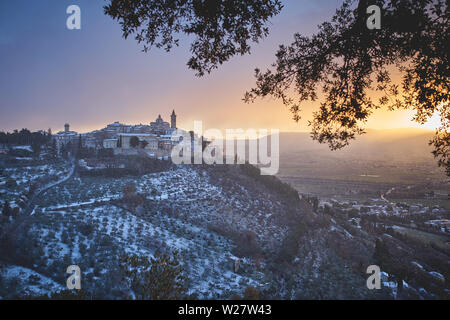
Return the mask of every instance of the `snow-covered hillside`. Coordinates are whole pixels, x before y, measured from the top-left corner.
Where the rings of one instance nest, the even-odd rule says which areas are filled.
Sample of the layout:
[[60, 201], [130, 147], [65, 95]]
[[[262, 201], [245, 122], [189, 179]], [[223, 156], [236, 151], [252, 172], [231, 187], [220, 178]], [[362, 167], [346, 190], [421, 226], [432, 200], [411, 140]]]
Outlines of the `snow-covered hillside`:
[[[114, 297], [106, 290], [114, 286], [111, 274], [117, 271], [119, 256], [126, 253], [151, 257], [157, 252], [178, 252], [181, 257], [188, 282], [189, 293], [194, 294], [201, 298], [225, 298], [241, 292], [248, 286], [258, 287], [262, 285], [264, 276], [251, 260], [242, 257], [240, 272], [234, 272], [233, 262], [235, 243], [228, 233], [235, 235], [251, 230], [263, 247], [282, 240], [285, 229], [274, 221], [275, 215], [283, 213], [283, 205], [268, 195], [255, 195], [241, 185], [237, 191], [225, 190], [219, 183], [213, 184], [207, 170], [190, 167], [179, 167], [165, 172], [145, 175], [137, 178], [108, 179], [104, 178], [74, 178], [47, 191], [37, 202], [37, 207], [27, 221], [27, 242], [32, 242], [37, 251], [30, 255], [29, 267], [46, 279], [51, 279], [61, 285], [65, 284], [67, 266], [72, 264], [79, 265], [83, 273], [83, 285], [94, 290], [104, 290], [105, 296]], [[139, 194], [143, 195], [146, 199], [140, 214], [120, 207], [113, 200], [122, 198], [122, 189], [130, 183], [134, 184]], [[4, 273], [5, 281], [12, 280], [8, 272]], [[57, 288], [46, 286], [49, 291]], [[220, 228], [225, 233], [215, 231]], [[19, 283], [26, 288], [27, 283]]]

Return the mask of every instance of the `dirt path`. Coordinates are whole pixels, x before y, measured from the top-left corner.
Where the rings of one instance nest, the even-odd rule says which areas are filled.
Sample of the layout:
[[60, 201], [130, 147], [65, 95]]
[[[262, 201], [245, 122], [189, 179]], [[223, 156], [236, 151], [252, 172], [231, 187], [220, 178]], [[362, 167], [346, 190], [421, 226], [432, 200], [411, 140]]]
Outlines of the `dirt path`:
[[76, 164], [75, 160], [72, 160], [72, 166], [70, 171], [68, 175], [55, 182], [48, 184], [37, 191], [29, 201], [28, 205], [27, 206], [24, 211], [25, 216], [26, 215], [31, 215], [34, 211], [35, 207], [34, 203], [37, 197], [45, 192], [50, 189], [60, 184], [65, 182], [70, 179], [73, 175], [75, 171]]

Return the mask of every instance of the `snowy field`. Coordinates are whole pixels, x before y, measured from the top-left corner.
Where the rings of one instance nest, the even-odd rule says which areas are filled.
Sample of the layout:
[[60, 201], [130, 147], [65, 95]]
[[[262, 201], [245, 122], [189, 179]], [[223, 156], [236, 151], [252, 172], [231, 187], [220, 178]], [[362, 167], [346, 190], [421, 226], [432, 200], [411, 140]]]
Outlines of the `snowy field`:
[[[248, 286], [262, 286], [264, 275], [249, 259], [242, 259], [240, 272], [234, 272], [232, 260], [234, 244], [232, 240], [211, 230], [210, 225], [226, 226], [235, 232], [253, 230], [259, 238], [268, 237], [280, 242], [285, 231], [272, 222], [274, 213], [283, 211], [282, 205], [265, 198], [252, 196], [244, 187], [239, 192], [225, 191], [219, 186], [211, 183], [206, 172], [182, 167], [175, 170], [132, 178], [111, 179], [105, 178], [73, 178], [46, 191], [39, 199], [31, 217], [29, 234], [39, 249], [34, 255], [32, 268], [44, 279], [49, 279], [63, 286], [67, 277], [65, 270], [71, 264], [79, 265], [83, 273], [83, 286], [96, 290], [106, 290], [114, 285], [111, 274], [117, 271], [120, 256], [126, 253], [150, 257], [157, 253], [177, 251], [181, 257], [189, 291], [201, 298], [230, 298], [235, 294], [240, 294]], [[146, 197], [144, 214], [139, 216], [132, 212], [116, 206], [112, 200], [121, 198], [124, 186], [134, 183], [138, 192]], [[42, 285], [41, 293], [54, 291], [57, 286]], [[67, 171], [60, 167], [59, 176]], [[34, 167], [33, 171], [37, 176], [39, 169]], [[40, 168], [44, 170], [58, 170], [54, 168]], [[9, 277], [9, 273], [3, 270], [4, 276]]]

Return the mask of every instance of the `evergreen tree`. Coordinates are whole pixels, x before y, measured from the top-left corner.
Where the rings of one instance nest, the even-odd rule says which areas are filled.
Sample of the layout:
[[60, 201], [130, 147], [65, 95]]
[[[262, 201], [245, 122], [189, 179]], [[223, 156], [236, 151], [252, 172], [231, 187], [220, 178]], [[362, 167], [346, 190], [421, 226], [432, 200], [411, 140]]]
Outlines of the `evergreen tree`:
[[39, 154], [41, 150], [41, 144], [38, 142], [33, 142], [31, 145], [33, 151], [36, 155], [40, 155]]
[[78, 159], [82, 157], [84, 153], [84, 151], [82, 141], [82, 137], [80, 133], [78, 140], [78, 144], [77, 147], [76, 156]]
[[380, 267], [384, 266], [389, 258], [389, 252], [386, 245], [383, 240], [377, 239], [375, 245], [375, 247], [374, 258], [376, 262]]
[[9, 217], [12, 213], [12, 211], [8, 201], [5, 201], [2, 211], [2, 216], [7, 217]]
[[136, 299], [141, 300], [165, 300], [182, 299], [186, 293], [186, 289], [184, 285], [185, 279], [182, 274], [182, 268], [176, 252], [171, 255], [162, 254], [150, 259], [139, 256], [126, 256], [121, 259], [121, 264], [123, 269], [126, 286], [130, 288]]
[[135, 148], [139, 145], [139, 141], [138, 137], [134, 136], [130, 138], [130, 146], [134, 148]]
[[149, 143], [146, 141], [144, 140], [140, 142], [141, 148], [143, 149], [147, 148], [146, 147]]
[[67, 146], [63, 144], [61, 144], [60, 151], [61, 155], [64, 159], [68, 159], [68, 153]]
[[50, 151], [51, 156], [54, 160], [55, 159], [58, 157], [58, 151], [56, 143], [56, 141], [54, 138], [51, 142]]

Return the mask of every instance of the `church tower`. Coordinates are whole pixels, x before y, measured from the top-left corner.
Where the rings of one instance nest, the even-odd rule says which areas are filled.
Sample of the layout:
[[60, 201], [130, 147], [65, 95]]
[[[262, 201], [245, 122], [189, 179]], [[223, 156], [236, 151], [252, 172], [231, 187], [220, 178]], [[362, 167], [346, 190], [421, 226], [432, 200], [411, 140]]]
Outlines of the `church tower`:
[[171, 115], [171, 128], [176, 129], [176, 115], [174, 109]]

